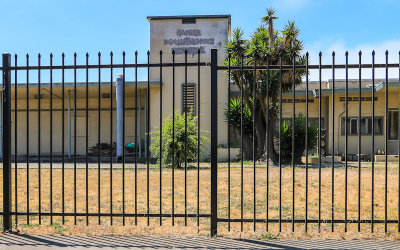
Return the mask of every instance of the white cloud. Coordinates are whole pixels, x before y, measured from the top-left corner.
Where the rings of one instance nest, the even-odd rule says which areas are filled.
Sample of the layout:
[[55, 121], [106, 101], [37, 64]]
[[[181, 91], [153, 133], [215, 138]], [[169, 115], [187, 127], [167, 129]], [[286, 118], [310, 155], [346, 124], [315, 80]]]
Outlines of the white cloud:
[[[345, 42], [341, 39], [332, 42], [324, 39], [316, 42], [310, 45], [306, 45], [305, 51], [309, 51], [310, 55], [310, 64], [319, 64], [319, 57], [318, 55], [321, 50], [322, 54], [322, 64], [332, 64], [332, 52], [335, 51], [335, 64], [345, 64], [345, 52], [348, 51], [349, 55], [349, 64], [359, 64], [359, 51], [362, 51], [362, 55], [361, 59], [363, 64], [372, 64], [372, 51], [375, 50], [375, 64], [384, 64], [386, 60], [385, 53], [387, 49], [389, 52], [388, 58], [390, 63], [399, 63], [400, 40], [392, 40], [382, 41], [381, 43], [369, 44], [368, 43], [362, 44], [352, 47], [348, 47]], [[345, 79], [345, 69], [335, 69], [335, 79]], [[362, 69], [362, 79], [372, 79], [372, 69]], [[349, 69], [349, 79], [358, 79], [359, 75], [359, 69]], [[399, 68], [391, 68], [389, 71], [389, 78], [399, 78]], [[385, 68], [375, 69], [375, 78], [385, 78]], [[332, 78], [332, 70], [323, 70], [322, 75], [322, 80], [327, 80]], [[309, 80], [318, 80], [319, 78], [318, 70], [311, 70]]]

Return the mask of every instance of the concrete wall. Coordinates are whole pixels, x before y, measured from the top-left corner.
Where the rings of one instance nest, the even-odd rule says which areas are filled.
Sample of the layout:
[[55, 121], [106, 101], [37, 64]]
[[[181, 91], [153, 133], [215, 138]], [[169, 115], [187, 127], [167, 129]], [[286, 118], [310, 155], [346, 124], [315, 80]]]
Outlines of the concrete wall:
[[[17, 154], [21, 156], [25, 156], [27, 151], [27, 106], [26, 96], [24, 88], [19, 88], [18, 99], [17, 119], [18, 145]], [[85, 155], [86, 133], [86, 99], [82, 97], [80, 92], [85, 91], [82, 87], [78, 92], [77, 97], [77, 135], [76, 142], [78, 155]], [[88, 147], [95, 146], [98, 141], [98, 107], [97, 88], [90, 88], [89, 92], [88, 133]], [[39, 127], [38, 120], [38, 99], [32, 98], [36, 90], [32, 89], [30, 94], [29, 105], [29, 145], [30, 155], [38, 155], [38, 131]], [[49, 155], [50, 149], [50, 100], [49, 96], [44, 96], [41, 100], [41, 119], [40, 123], [41, 139], [40, 147], [42, 155]], [[62, 99], [58, 98], [62, 95], [53, 96], [53, 155], [61, 155], [62, 149]], [[127, 143], [135, 141], [135, 98], [133, 94], [132, 87], [127, 87], [126, 95], [125, 128], [125, 142]], [[101, 98], [101, 114], [100, 137], [102, 143], [110, 143], [110, 131], [111, 123], [110, 116], [111, 98]], [[65, 154], [68, 154], [69, 143], [68, 132], [68, 97], [67, 90], [65, 95], [64, 124]], [[145, 98], [145, 92], [142, 90], [141, 107], [141, 132], [138, 131], [138, 141], [140, 133], [143, 142], [144, 142], [145, 127], [145, 114], [144, 110]], [[71, 153], [74, 154], [74, 106], [73, 91], [71, 91]], [[14, 144], [15, 140], [15, 117], [14, 94], [12, 94], [12, 154], [16, 153], [15, 152]], [[114, 96], [113, 101], [113, 118], [112, 122], [113, 130], [113, 142], [116, 142], [116, 101]], [[109, 88], [103, 88], [101, 93], [110, 92]], [[47, 88], [42, 88], [43, 92], [46, 93]], [[61, 90], [55, 88], [55, 93]], [[112, 91], [115, 93], [115, 86]], [[144, 143], [141, 145], [144, 149]]]
[[[345, 135], [342, 135], [341, 131], [342, 127], [341, 121], [345, 116], [345, 101], [340, 101], [340, 97], [345, 97], [345, 94], [341, 93], [336, 93], [334, 102], [335, 108], [335, 113], [332, 115], [332, 102], [333, 100], [331, 95], [326, 95], [322, 99], [322, 111], [320, 116], [324, 118], [325, 126], [327, 129], [328, 154], [332, 154], [332, 141], [333, 135], [335, 142], [334, 153], [337, 155], [343, 155], [345, 152]], [[383, 119], [383, 134], [375, 134], [375, 141], [374, 150], [375, 154], [379, 150], [384, 150], [385, 146], [385, 134], [384, 132], [387, 120], [385, 114], [385, 90], [384, 88], [374, 94], [377, 99], [375, 102], [375, 118], [379, 117]], [[399, 104], [398, 87], [389, 87], [388, 104], [388, 110], [398, 110]], [[371, 155], [372, 147], [372, 135], [361, 135], [361, 153]], [[348, 135], [348, 154], [358, 154], [358, 135]], [[372, 101], [361, 101], [361, 117], [372, 117]], [[348, 117], [358, 117], [359, 111], [359, 106], [358, 101], [348, 101]], [[309, 118], [318, 118], [318, 111], [319, 99], [315, 99], [312, 97], [308, 97], [315, 102], [309, 104]], [[398, 154], [398, 140], [388, 140], [388, 154]], [[292, 118], [292, 103], [283, 103], [283, 118]], [[296, 103], [295, 109], [296, 114], [301, 113], [305, 114], [305, 103]], [[362, 97], [371, 97], [372, 93], [362, 93]], [[358, 97], [358, 93], [350, 93], [348, 97]], [[334, 121], [334, 131], [332, 128], [332, 121]], [[291, 96], [287, 96], [283, 98], [291, 99]], [[303, 96], [295, 98], [306, 98]]]
[[[177, 53], [175, 57], [175, 61], [180, 63], [184, 62], [184, 57], [183, 50], [193, 47], [192, 45], [179, 45], [169, 43], [169, 39], [178, 39], [193, 38], [208, 39], [208, 43], [213, 39], [211, 44], [201, 44], [196, 46], [201, 49], [201, 62], [211, 62], [211, 49], [218, 49], [218, 64], [222, 65], [225, 53], [222, 47], [229, 37], [230, 25], [228, 18], [198, 18], [195, 24], [182, 24], [182, 19], [172, 19], [150, 20], [151, 63], [158, 63], [160, 60], [160, 51], [163, 51], [163, 62], [172, 62], [172, 56], [171, 52], [173, 48], [177, 49]], [[188, 67], [187, 76], [187, 83], [196, 83], [196, 113], [200, 105], [200, 116], [201, 128], [210, 132], [210, 117], [211, 111], [210, 100], [210, 66], [201, 67], [200, 74], [200, 101], [197, 96], [199, 90], [198, 71], [197, 67]], [[227, 126], [223, 115], [227, 100], [227, 82], [225, 72], [219, 70], [218, 77], [218, 144], [226, 144], [227, 140], [226, 136]], [[172, 112], [172, 95], [173, 91], [172, 72], [172, 68], [163, 68], [162, 91], [163, 96], [162, 117], [168, 117]], [[180, 112], [182, 111], [181, 98], [182, 84], [185, 83], [185, 71], [184, 67], [176, 67], [175, 74], [175, 110]], [[151, 91], [151, 99], [150, 122], [151, 126], [158, 126], [160, 121], [159, 117], [160, 109], [160, 89], [156, 88]], [[152, 68], [150, 72], [150, 81], [160, 81], [160, 72], [159, 68]], [[197, 62], [198, 58], [197, 54], [188, 54], [188, 62]], [[188, 30], [196, 30], [197, 35], [181, 35], [182, 31]], [[208, 157], [209, 151], [203, 156]]]

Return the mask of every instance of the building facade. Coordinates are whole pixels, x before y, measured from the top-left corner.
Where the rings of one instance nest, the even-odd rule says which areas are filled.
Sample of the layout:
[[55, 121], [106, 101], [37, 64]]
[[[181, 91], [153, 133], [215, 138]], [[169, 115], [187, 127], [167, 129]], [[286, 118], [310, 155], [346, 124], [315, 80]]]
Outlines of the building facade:
[[[138, 81], [137, 89], [138, 97], [135, 101], [135, 81], [125, 81], [125, 143], [136, 141], [140, 157], [146, 157], [148, 124], [151, 130], [160, 124], [160, 113], [164, 120], [172, 114], [174, 100], [175, 111], [182, 113], [189, 110], [200, 115], [201, 129], [209, 132], [211, 125], [210, 114], [211, 107], [210, 102], [210, 66], [201, 66], [199, 75], [197, 66], [181, 67], [175, 67], [175, 78], [171, 67], [164, 67], [161, 79], [159, 67], [151, 67], [149, 73], [150, 89], [147, 88], [147, 81]], [[225, 56], [224, 44], [230, 38], [231, 28], [231, 15], [199, 15], [197, 16], [151, 16], [147, 18], [150, 25], [150, 63], [159, 64], [161, 51], [163, 63], [172, 63], [172, 50], [175, 50], [175, 63], [185, 63], [185, 51], [187, 51], [187, 63], [198, 62], [198, 51], [200, 51], [200, 62], [211, 62], [211, 49], [218, 49], [218, 64], [222, 66]], [[12, 147], [12, 153], [22, 157], [27, 155], [29, 137], [29, 156], [37, 156], [40, 145], [41, 156], [50, 156], [50, 83], [42, 82], [39, 89], [38, 83], [29, 83], [29, 90], [26, 83], [12, 84], [12, 119], [13, 123], [12, 144], [18, 143], [17, 153]], [[387, 86], [384, 79], [376, 79], [374, 87], [371, 80], [362, 80], [361, 85], [361, 154], [371, 155], [372, 127], [372, 88], [375, 88], [375, 145], [374, 152], [385, 149], [385, 127], [388, 122], [388, 154], [398, 155], [399, 82], [391, 79]], [[60, 81], [54, 81], [52, 97], [53, 155], [58, 156], [62, 155], [62, 138], [64, 138], [64, 155], [74, 155], [76, 141], [76, 155], [85, 156], [86, 150], [86, 82], [77, 82], [76, 95], [73, 82], [66, 82], [64, 90]], [[332, 98], [332, 80], [323, 81], [319, 92], [319, 82], [310, 82], [308, 94], [304, 83], [296, 87], [295, 113], [305, 113], [306, 104], [305, 99], [309, 99], [309, 118], [311, 123], [317, 124], [321, 112], [322, 127], [326, 129], [326, 154], [345, 155], [345, 81], [335, 79], [335, 99]], [[116, 109], [117, 103], [115, 82], [100, 81], [100, 98], [99, 94], [99, 81], [88, 83], [89, 94], [88, 99], [88, 139], [89, 147], [96, 146], [100, 133], [100, 143], [116, 142], [117, 134]], [[227, 160], [227, 125], [224, 114], [228, 101], [228, 81], [226, 72], [218, 71], [218, 152], [220, 161]], [[348, 155], [358, 155], [358, 124], [359, 106], [358, 98], [359, 84], [358, 80], [349, 80], [348, 99]], [[288, 120], [292, 118], [292, 93], [285, 93], [283, 100], [283, 119]], [[237, 134], [233, 134], [231, 158], [234, 159], [239, 154]], [[385, 113], [385, 90], [389, 86], [388, 93], [388, 117]], [[231, 96], [238, 96], [238, 89], [233, 85]], [[17, 117], [15, 117], [15, 91], [17, 91]], [[40, 143], [39, 138], [39, 100], [40, 102]], [[210, 151], [206, 151], [202, 157], [208, 159]], [[184, 97], [187, 85], [187, 107]], [[74, 132], [76, 111], [76, 137]], [[15, 140], [15, 128], [19, 137]], [[336, 112], [331, 113], [333, 104]], [[173, 84], [175, 91], [173, 101]], [[331, 142], [335, 139], [334, 148]], [[162, 90], [162, 100], [159, 98]], [[146, 100], [149, 93], [150, 99]]]
[[[28, 90], [26, 82], [18, 83], [16, 89], [13, 79], [12, 90], [12, 116], [13, 126], [12, 145], [18, 144], [17, 151], [12, 147], [12, 153], [22, 157], [28, 155], [28, 143], [30, 156], [37, 156], [40, 148], [41, 156], [45, 157], [50, 155], [50, 138], [52, 138], [52, 154], [59, 157], [62, 153], [62, 138], [64, 138], [64, 155], [74, 155], [76, 141], [76, 155], [85, 157], [86, 151], [86, 82], [78, 81], [76, 85], [76, 96], [73, 82], [64, 82], [64, 89], [59, 79], [52, 82], [52, 98], [50, 98], [50, 83], [42, 81], [40, 85], [40, 96], [38, 82], [30, 82]], [[198, 62], [198, 50], [200, 50], [200, 62], [210, 62], [211, 49], [218, 49], [218, 59], [221, 64], [224, 57], [223, 45], [230, 36], [230, 15], [204, 15], [200, 16], [152, 16], [147, 18], [150, 24], [150, 63], [160, 63], [160, 52], [163, 52], [163, 63], [172, 63], [172, 50], [175, 50], [175, 62], [180, 63], [185, 62], [185, 50], [188, 51], [187, 62]], [[125, 81], [125, 143], [135, 142], [135, 130], [137, 130], [136, 139], [140, 157], [146, 157], [147, 139], [147, 121], [149, 120], [150, 131], [160, 124], [160, 111], [164, 119], [172, 114], [172, 67], [163, 67], [163, 78], [160, 79], [160, 69], [155, 67], [149, 70], [150, 89], [147, 88], [147, 80], [138, 82], [138, 97], [135, 101], [135, 81]], [[111, 84], [109, 80], [109, 71], [101, 77], [99, 98], [99, 81], [88, 81], [88, 147], [96, 146], [100, 133], [100, 142], [109, 144], [117, 140], [117, 95], [116, 78], [118, 73], [123, 73], [120, 67], [118, 72], [114, 72], [114, 79]], [[188, 67], [186, 81], [184, 67], [175, 67], [175, 111], [182, 113], [185, 108], [183, 99], [185, 91], [185, 80], [188, 84], [188, 105], [187, 110], [192, 109], [197, 114], [200, 107], [201, 128], [210, 132], [210, 66], [201, 67], [199, 76], [197, 67]], [[218, 98], [219, 102], [219, 131], [226, 131], [226, 124], [223, 118], [223, 111], [227, 102], [226, 77], [223, 72], [219, 72], [218, 80], [221, 84]], [[52, 136], [50, 136], [50, 99], [52, 103]], [[219, 143], [226, 144], [226, 137], [221, 133], [218, 139]], [[17, 117], [15, 117], [15, 91], [17, 91]], [[163, 94], [162, 105], [162, 112], [160, 108], [160, 90]], [[209, 158], [209, 152], [205, 152], [204, 158]], [[75, 134], [75, 111], [76, 113], [76, 139]], [[39, 116], [40, 118], [40, 142], [39, 139]], [[15, 127], [17, 131], [17, 140], [15, 140]], [[147, 99], [148, 91], [150, 96], [149, 103]], [[201, 100], [197, 99], [200, 90]], [[64, 124], [61, 123], [64, 115]], [[32, 69], [31, 74], [36, 72]]]
[[[387, 154], [392, 155], [398, 155], [399, 89], [399, 84], [398, 79], [389, 79], [388, 86], [385, 83], [386, 79], [375, 79], [375, 85], [374, 87], [371, 79], [365, 79], [361, 81], [361, 86], [358, 79], [350, 79], [348, 82], [348, 111], [347, 115], [348, 119], [347, 128], [348, 148], [347, 153], [350, 158], [356, 159], [358, 152], [359, 109], [361, 108], [361, 153], [369, 157], [372, 153], [372, 95], [373, 87], [375, 88], [375, 98], [374, 105], [375, 112], [374, 121], [375, 125], [374, 148], [374, 153], [385, 150], [385, 133], [386, 123], [388, 123], [388, 147]], [[326, 142], [327, 154], [334, 154], [340, 156], [345, 156], [345, 146], [346, 90], [346, 81], [343, 79], [335, 79], [334, 83], [335, 89], [335, 95], [334, 100], [332, 94], [333, 82], [331, 79], [321, 83], [321, 93], [319, 90], [319, 82], [309, 82], [309, 90], [307, 94], [305, 82], [296, 88], [295, 110], [296, 114], [301, 113], [305, 114], [306, 108], [306, 97], [309, 101], [309, 116], [310, 122], [318, 126], [319, 110], [319, 104], [321, 101], [321, 110], [322, 128], [326, 128]], [[292, 104], [293, 92], [287, 93], [283, 99], [283, 119], [292, 119]], [[386, 87], [388, 87], [388, 116], [385, 115]], [[359, 107], [359, 87], [361, 87], [361, 107]], [[332, 109], [333, 104], [335, 108], [333, 114]], [[334, 147], [332, 147], [332, 141], [334, 138]]]

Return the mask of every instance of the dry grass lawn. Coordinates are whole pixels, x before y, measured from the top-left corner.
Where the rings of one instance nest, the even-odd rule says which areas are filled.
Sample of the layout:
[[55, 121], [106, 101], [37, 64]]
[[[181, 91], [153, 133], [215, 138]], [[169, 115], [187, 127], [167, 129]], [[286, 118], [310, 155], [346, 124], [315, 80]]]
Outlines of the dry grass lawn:
[[[163, 227], [159, 226], [159, 218], [150, 218], [150, 226], [147, 226], [147, 218], [139, 218], [136, 227], [134, 217], [125, 218], [126, 226], [122, 227], [122, 218], [117, 217], [113, 218], [113, 226], [110, 226], [110, 217], [101, 217], [101, 225], [98, 225], [98, 217], [89, 217], [89, 227], [86, 227], [86, 217], [77, 217], [77, 225], [75, 226], [73, 217], [66, 217], [65, 225], [62, 225], [61, 217], [54, 217], [52, 227], [48, 216], [42, 216], [42, 225], [38, 225], [38, 216], [30, 216], [30, 222], [28, 226], [25, 214], [18, 217], [18, 229], [25, 233], [36, 234], [54, 234], [103, 235], [107, 234], [132, 235], [149, 235], [169, 236], [183, 235], [188, 236], [209, 234], [209, 218], [200, 218], [200, 226], [197, 228], [197, 218], [189, 218], [185, 227], [183, 218], [175, 218], [175, 227], [171, 226], [172, 218], [163, 218]], [[309, 232], [304, 234], [304, 223], [295, 224], [295, 233], [291, 233], [291, 223], [283, 223], [279, 238], [356, 238], [395, 239], [400, 238], [396, 224], [388, 224], [389, 233], [384, 234], [384, 224], [374, 224], [375, 233], [371, 234], [371, 223], [361, 223], [361, 233], [357, 232], [357, 223], [348, 224], [348, 233], [344, 233], [344, 224], [335, 224], [335, 232], [331, 232], [331, 225], [326, 223], [321, 224], [322, 233], [318, 233], [318, 225], [311, 222], [308, 227]], [[388, 200], [387, 207], [388, 219], [398, 219], [399, 169], [397, 164], [389, 164], [388, 173]], [[231, 237], [260, 237], [266, 234], [266, 223], [257, 223], [254, 230], [252, 222], [244, 224], [244, 232], [240, 232], [240, 223], [231, 223], [231, 232], [227, 231], [227, 223], [220, 222], [218, 230], [220, 235]], [[371, 219], [371, 163], [363, 163], [361, 170], [361, 219]], [[334, 207], [335, 219], [345, 219], [345, 168], [338, 165], [335, 169], [334, 197], [335, 201]], [[358, 168], [353, 162], [348, 169], [348, 220], [358, 220]], [[375, 219], [384, 219], [385, 206], [384, 199], [385, 176], [384, 163], [375, 163], [375, 189], [374, 212]], [[266, 169], [264, 163], [257, 163], [256, 174], [256, 218], [266, 219]], [[231, 170], [231, 218], [241, 218], [241, 169], [239, 164], [233, 163]], [[253, 196], [254, 192], [253, 186], [254, 170], [251, 163], [246, 163], [243, 176], [244, 182], [243, 188], [244, 200], [243, 213], [245, 219], [252, 219], [254, 206]], [[295, 219], [305, 219], [305, 183], [306, 169], [302, 166], [295, 169]], [[282, 219], [292, 219], [292, 168], [286, 165], [282, 170]], [[228, 169], [225, 164], [220, 164], [218, 171], [218, 212], [220, 218], [228, 218]], [[269, 218], [279, 219], [279, 167], [269, 167]], [[330, 165], [321, 170], [322, 195], [321, 214], [322, 219], [331, 219], [332, 176]], [[318, 219], [318, 166], [311, 166], [309, 170], [308, 207], [308, 219]], [[150, 213], [160, 213], [160, 169], [151, 165], [149, 178], [150, 194]], [[207, 164], [203, 164], [200, 173], [200, 213], [210, 213], [210, 170]], [[197, 211], [197, 168], [190, 168], [187, 172], [187, 212], [194, 215]], [[126, 164], [125, 177], [125, 213], [134, 213], [135, 188], [133, 164]], [[100, 189], [101, 213], [110, 213], [110, 171], [107, 164], [102, 164]], [[147, 170], [141, 166], [137, 172], [137, 197], [138, 213], [147, 214]], [[162, 169], [162, 213], [172, 213], [172, 169]], [[113, 175], [113, 191], [112, 196], [114, 213], [122, 213], [123, 206], [122, 197], [122, 171], [119, 164], [114, 164]], [[89, 201], [88, 205], [90, 213], [98, 213], [98, 170], [90, 167], [88, 177]], [[175, 213], [182, 214], [185, 208], [184, 199], [184, 181], [185, 171], [175, 169]], [[77, 169], [77, 212], [86, 213], [86, 169]], [[65, 171], [65, 212], [74, 212], [74, 170], [67, 167]], [[58, 168], [53, 170], [53, 212], [62, 212], [62, 170]], [[30, 212], [38, 212], [38, 170], [33, 163], [29, 172]], [[21, 167], [18, 171], [18, 211], [27, 211], [27, 170]], [[50, 212], [50, 170], [43, 165], [41, 177], [42, 212]], [[277, 223], [270, 223], [268, 238], [278, 236], [279, 230]], [[2, 200], [2, 180], [0, 176], [0, 200]]]

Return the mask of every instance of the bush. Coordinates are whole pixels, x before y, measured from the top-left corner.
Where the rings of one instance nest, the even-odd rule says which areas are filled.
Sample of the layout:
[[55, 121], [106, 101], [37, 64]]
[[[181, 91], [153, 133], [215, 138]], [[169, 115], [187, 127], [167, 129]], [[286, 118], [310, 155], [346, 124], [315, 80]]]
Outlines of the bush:
[[[188, 112], [187, 117], [187, 136], [185, 134], [185, 115], [175, 111], [174, 138], [173, 142], [173, 123], [172, 114], [163, 120], [162, 127], [162, 164], [166, 166], [183, 167], [185, 160], [185, 142], [187, 137], [187, 148], [186, 149], [188, 162], [193, 162], [197, 159], [198, 137], [198, 130], [197, 121], [198, 117], [194, 116], [192, 112]], [[154, 158], [158, 158], [157, 162], [160, 163], [160, 127], [155, 127], [151, 133], [152, 143], [150, 146], [150, 151], [154, 154]], [[205, 130], [200, 130], [200, 158], [210, 141], [204, 134], [209, 133]], [[173, 152], [175, 156], [173, 165]]]
[[[233, 128], [240, 130], [241, 126], [241, 99], [239, 98], [231, 98], [230, 102], [225, 110], [224, 114], [226, 122], [228, 123], [228, 119], [230, 124]], [[243, 106], [243, 125], [244, 133], [249, 134], [253, 133], [252, 132], [252, 124], [253, 126], [252, 117], [252, 113], [249, 106], [245, 103]]]
[[[294, 158], [296, 164], [301, 162], [301, 157], [305, 150], [306, 121], [304, 114], [300, 113], [295, 116], [295, 152]], [[292, 158], [292, 120], [282, 123], [281, 132], [282, 145], [281, 146], [281, 156], [283, 162], [291, 162]], [[308, 151], [316, 148], [318, 141], [318, 126], [312, 125], [308, 127]], [[276, 136], [278, 143], [278, 134], [279, 128], [278, 128]], [[279, 143], [277, 146], [279, 147]]]

